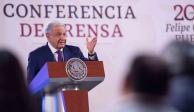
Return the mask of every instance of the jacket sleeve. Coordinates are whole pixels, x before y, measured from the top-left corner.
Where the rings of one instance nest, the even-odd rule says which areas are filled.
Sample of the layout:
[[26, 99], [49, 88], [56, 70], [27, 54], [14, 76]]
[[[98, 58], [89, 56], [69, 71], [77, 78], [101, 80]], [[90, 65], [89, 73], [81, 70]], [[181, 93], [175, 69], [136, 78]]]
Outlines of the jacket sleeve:
[[98, 61], [98, 57], [96, 51], [95, 53], [91, 55], [88, 53], [88, 57], [89, 61]]
[[84, 61], [98, 61], [98, 58], [96, 53], [93, 54], [95, 55], [89, 55], [88, 53], [88, 58], [84, 57], [83, 53], [82, 52], [78, 46], [77, 48], [77, 52], [80, 59]]
[[27, 73], [27, 80], [29, 85], [30, 83], [36, 75], [40, 69], [38, 66], [37, 62], [36, 55], [35, 55], [32, 53], [30, 53], [28, 59]]

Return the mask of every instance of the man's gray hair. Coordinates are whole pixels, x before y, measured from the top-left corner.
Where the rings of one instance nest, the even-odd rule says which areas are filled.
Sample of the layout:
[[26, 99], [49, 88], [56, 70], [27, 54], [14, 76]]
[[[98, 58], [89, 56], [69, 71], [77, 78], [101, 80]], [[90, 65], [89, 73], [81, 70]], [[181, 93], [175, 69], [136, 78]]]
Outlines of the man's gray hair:
[[63, 23], [56, 21], [52, 21], [54, 22], [50, 22], [47, 26], [45, 30], [45, 33], [51, 32], [53, 28], [54, 27], [59, 26], [63, 26], [64, 28], [64, 24], [61, 24]]

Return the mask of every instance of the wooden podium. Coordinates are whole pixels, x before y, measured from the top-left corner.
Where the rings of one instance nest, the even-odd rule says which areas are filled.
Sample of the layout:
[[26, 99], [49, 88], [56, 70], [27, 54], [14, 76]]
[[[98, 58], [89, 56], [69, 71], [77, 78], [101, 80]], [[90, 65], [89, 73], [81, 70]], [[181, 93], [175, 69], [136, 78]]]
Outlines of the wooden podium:
[[88, 93], [88, 91], [95, 87], [96, 86], [104, 80], [105, 75], [102, 61], [85, 61], [85, 63], [87, 67], [87, 77], [83, 80], [79, 81], [75, 81], [68, 77], [67, 73], [66, 72], [66, 62], [49, 62], [44, 65], [31, 83], [30, 88], [33, 93], [37, 93], [41, 91], [43, 91], [47, 93], [53, 93], [59, 91], [63, 91], [63, 95], [64, 107], [65, 112], [89, 112]]

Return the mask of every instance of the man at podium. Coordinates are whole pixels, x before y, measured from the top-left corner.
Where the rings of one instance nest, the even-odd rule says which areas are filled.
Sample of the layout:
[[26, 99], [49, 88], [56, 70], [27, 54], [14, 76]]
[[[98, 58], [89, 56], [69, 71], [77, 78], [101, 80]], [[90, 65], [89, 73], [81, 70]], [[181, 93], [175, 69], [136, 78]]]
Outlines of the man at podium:
[[[31, 52], [30, 52], [28, 60], [27, 73], [27, 80], [29, 84], [31, 84], [30, 83], [42, 67], [46, 62], [59, 61], [66, 61], [71, 58], [79, 58], [84, 61], [88, 60], [91, 61], [97, 61], [98, 59], [96, 52], [94, 50], [95, 47], [97, 42], [97, 38], [92, 38], [91, 42], [90, 40], [89, 42], [88, 38], [86, 39], [87, 43], [88, 54], [88, 58], [85, 58], [83, 54], [79, 48], [75, 46], [67, 45], [66, 44], [67, 37], [66, 36], [66, 31], [64, 25], [61, 23], [56, 21], [54, 22], [49, 23], [45, 31], [46, 37], [48, 41], [46, 45], [40, 47]], [[37, 95], [39, 96], [38, 101], [40, 108], [40, 112], [41, 112], [42, 104], [42, 95]]]

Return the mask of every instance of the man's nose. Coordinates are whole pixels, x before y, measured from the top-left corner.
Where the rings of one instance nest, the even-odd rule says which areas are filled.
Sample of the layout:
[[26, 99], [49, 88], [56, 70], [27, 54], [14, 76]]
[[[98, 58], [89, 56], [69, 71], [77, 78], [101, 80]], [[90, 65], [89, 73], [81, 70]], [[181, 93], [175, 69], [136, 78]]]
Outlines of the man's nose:
[[62, 39], [66, 39], [66, 34], [64, 33], [60, 35], [61, 40]]

